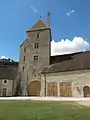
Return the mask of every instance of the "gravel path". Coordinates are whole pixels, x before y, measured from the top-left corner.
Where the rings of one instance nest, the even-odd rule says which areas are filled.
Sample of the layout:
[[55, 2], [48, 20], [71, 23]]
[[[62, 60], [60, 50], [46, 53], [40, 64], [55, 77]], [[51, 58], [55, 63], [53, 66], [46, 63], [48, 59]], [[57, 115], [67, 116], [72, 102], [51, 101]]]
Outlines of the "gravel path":
[[76, 102], [78, 107], [79, 106], [81, 105], [82, 106], [90, 107], [90, 101], [84, 101], [82, 102], [81, 100], [80, 102]]

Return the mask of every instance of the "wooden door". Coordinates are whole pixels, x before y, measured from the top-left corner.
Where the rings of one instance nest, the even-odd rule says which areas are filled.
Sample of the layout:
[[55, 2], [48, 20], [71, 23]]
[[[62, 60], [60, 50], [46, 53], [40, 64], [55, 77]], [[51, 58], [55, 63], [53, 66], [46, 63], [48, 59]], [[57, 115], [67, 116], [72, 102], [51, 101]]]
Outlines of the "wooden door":
[[2, 95], [4, 98], [7, 94], [7, 89], [5, 88], [3, 88]]
[[84, 97], [90, 97], [90, 88], [88, 86], [84, 86], [83, 89]]
[[57, 83], [47, 83], [47, 96], [57, 96], [58, 92], [57, 94]]
[[28, 92], [29, 96], [40, 96], [41, 86], [41, 82], [39, 81], [32, 81], [28, 86]]
[[63, 82], [59, 84], [60, 92], [60, 96], [63, 97], [71, 97], [72, 95], [71, 87], [71, 83], [67, 82]]

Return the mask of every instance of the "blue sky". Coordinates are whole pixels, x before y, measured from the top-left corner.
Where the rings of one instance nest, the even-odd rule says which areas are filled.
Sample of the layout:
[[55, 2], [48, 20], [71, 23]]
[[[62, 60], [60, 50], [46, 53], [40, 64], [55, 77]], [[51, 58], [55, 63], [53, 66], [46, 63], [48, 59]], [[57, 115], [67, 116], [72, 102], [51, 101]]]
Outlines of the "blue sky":
[[[0, 56], [6, 56], [11, 58], [15, 60], [18, 60], [19, 56], [19, 47], [21, 43], [25, 40], [26, 35], [25, 31], [29, 29], [39, 18], [41, 15], [42, 17], [42, 19], [46, 22], [47, 11], [50, 11], [51, 13], [51, 22], [52, 34], [53, 40], [57, 41], [63, 39], [67, 39], [71, 40], [76, 36], [83, 37], [83, 39], [86, 39], [89, 43], [90, 41], [90, 0], [38, 0], [38, 3], [37, 0], [0, 0], [0, 43]], [[66, 14], [69, 13], [71, 14]]]

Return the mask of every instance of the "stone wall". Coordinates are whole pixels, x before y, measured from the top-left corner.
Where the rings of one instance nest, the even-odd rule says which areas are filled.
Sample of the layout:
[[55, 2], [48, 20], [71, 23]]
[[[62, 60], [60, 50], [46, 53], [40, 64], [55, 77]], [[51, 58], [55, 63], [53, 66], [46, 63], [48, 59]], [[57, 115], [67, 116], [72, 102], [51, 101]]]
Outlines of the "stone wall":
[[[44, 30], [31, 31], [27, 33], [27, 37], [25, 42], [21, 45], [20, 50], [19, 68], [19, 70], [21, 73], [22, 79], [21, 84], [22, 82], [21, 87], [23, 90], [25, 86], [24, 86], [27, 81], [27, 85], [28, 84], [32, 81], [37, 80], [41, 80], [41, 71], [44, 66], [48, 66], [50, 63], [51, 48], [50, 46], [51, 42], [50, 44], [51, 40], [51, 32], [49, 28], [45, 29], [46, 30], [42, 29]], [[38, 49], [35, 49], [34, 47], [35, 43], [38, 43], [39, 44]], [[34, 56], [37, 55], [38, 55], [38, 60], [36, 61], [34, 61]], [[37, 33], [39, 33], [39, 38], [37, 38]], [[26, 47], [26, 52], [24, 52], [24, 48]], [[25, 61], [23, 60], [24, 58], [25, 55]], [[23, 69], [24, 66], [24, 71]]]
[[13, 80], [7, 80], [6, 78], [7, 82], [8, 83], [4, 83], [4, 80], [6, 79], [1, 79], [0, 82], [0, 96], [2, 96], [3, 88], [6, 88], [6, 96], [13, 96], [13, 87], [14, 85]]
[[[57, 91], [59, 91], [59, 87], [59, 83], [66, 82], [70, 82], [72, 87], [72, 96], [75, 97], [83, 97], [84, 96], [83, 89], [84, 86], [89, 86], [90, 88], [90, 70], [80, 70], [78, 71], [74, 71], [66, 72], [54, 73], [46, 74], [46, 80], [47, 84], [50, 83], [56, 82], [58, 87], [58, 90]], [[44, 92], [45, 82], [45, 78], [42, 74], [42, 89], [43, 93], [42, 91], [42, 96], [44, 96]], [[58, 92], [58, 96], [61, 94]]]

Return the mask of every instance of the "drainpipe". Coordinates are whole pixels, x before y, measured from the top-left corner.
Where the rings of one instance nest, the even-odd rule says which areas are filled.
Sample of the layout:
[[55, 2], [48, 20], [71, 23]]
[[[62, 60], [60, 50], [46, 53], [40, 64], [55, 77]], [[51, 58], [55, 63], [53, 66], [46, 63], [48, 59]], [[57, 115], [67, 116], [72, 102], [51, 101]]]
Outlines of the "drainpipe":
[[27, 71], [27, 78], [26, 85], [26, 89], [25, 96], [28, 96], [28, 90], [27, 92], [28, 82], [28, 69]]
[[15, 83], [14, 84], [15, 80], [11, 80], [13, 81], [12, 86], [12, 96], [14, 96], [15, 89], [15, 85], [14, 87]]
[[46, 98], [46, 82], [47, 84], [46, 79], [46, 73], [44, 74], [45, 80], [44, 78], [45, 82], [45, 94], [44, 94]]

